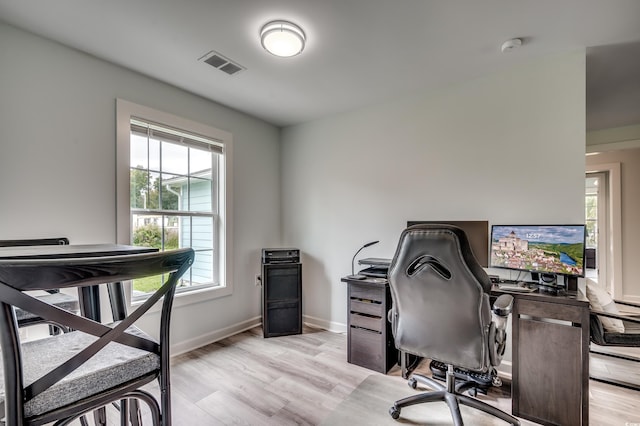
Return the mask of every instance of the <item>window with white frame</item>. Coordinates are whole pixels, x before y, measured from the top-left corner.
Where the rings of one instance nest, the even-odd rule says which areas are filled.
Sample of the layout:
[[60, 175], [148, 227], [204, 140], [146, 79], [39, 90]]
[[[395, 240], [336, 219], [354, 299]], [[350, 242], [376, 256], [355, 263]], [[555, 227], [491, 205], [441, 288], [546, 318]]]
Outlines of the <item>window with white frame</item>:
[[[231, 137], [224, 132], [164, 113], [118, 100], [118, 242], [153, 247], [163, 251], [185, 247], [192, 247], [196, 253], [193, 265], [183, 276], [177, 289], [179, 293], [191, 290], [226, 287], [225, 276], [226, 245], [228, 220], [227, 216], [225, 163]], [[153, 277], [143, 280], [134, 280], [132, 284], [132, 299], [141, 299], [154, 292], [162, 283], [162, 277]]]

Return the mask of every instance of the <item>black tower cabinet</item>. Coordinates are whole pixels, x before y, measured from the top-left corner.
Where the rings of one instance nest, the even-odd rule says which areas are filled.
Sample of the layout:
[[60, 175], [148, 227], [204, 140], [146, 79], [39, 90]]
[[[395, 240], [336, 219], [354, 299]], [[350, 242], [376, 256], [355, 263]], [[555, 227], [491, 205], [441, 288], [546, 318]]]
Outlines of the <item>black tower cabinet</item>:
[[301, 276], [302, 268], [298, 249], [262, 249], [262, 324], [264, 337], [272, 337], [302, 333], [302, 287]]

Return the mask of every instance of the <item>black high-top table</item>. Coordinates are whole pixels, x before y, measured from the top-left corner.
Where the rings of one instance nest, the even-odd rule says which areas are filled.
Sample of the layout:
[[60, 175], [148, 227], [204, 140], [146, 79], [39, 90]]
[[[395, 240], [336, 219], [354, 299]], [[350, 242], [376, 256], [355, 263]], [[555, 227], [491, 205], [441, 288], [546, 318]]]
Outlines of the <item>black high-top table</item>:
[[[62, 263], [65, 258], [79, 258], [113, 256], [131, 254], [149, 253], [159, 251], [154, 248], [112, 244], [95, 244], [91, 245], [56, 245], [34, 246], [0, 247], [0, 260], [23, 259], [60, 259]], [[101, 322], [99, 287], [95, 286], [78, 287], [80, 307], [82, 315], [98, 322]], [[125, 317], [126, 307], [123, 288], [121, 283], [117, 282], [108, 284], [111, 310], [115, 321]], [[11, 282], [19, 277], [4, 276], [5, 282]]]
[[[153, 253], [159, 250], [154, 248], [112, 244], [95, 244], [91, 245], [53, 245], [31, 246], [0, 247], [0, 260], [54, 259], [59, 259], [62, 266], [66, 259], [71, 259], [113, 256], [133, 254]], [[81, 315], [97, 322], [101, 322], [99, 285], [90, 285], [88, 286], [78, 287], [79, 303]], [[110, 301], [110, 305], [114, 321], [121, 320], [126, 317], [126, 301], [123, 287], [121, 282], [110, 282], [107, 286]], [[38, 277], [25, 277], [18, 272], [13, 274], [11, 268], [0, 271], [0, 279], [6, 283], [16, 283], [32, 281]], [[106, 425], [106, 419], [105, 408], [94, 410], [94, 416], [97, 424]], [[133, 414], [137, 411], [137, 404], [132, 404], [130, 409]], [[55, 276], [40, 277], [51, 283]]]

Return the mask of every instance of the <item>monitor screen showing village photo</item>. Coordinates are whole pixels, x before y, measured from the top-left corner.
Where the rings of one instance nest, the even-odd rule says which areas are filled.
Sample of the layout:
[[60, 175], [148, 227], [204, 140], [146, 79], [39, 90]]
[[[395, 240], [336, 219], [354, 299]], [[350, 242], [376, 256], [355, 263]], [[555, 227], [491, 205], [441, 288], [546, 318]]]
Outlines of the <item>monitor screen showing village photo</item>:
[[575, 276], [584, 276], [585, 230], [585, 225], [493, 225], [491, 235], [490, 263], [492, 267], [505, 268], [530, 272]]

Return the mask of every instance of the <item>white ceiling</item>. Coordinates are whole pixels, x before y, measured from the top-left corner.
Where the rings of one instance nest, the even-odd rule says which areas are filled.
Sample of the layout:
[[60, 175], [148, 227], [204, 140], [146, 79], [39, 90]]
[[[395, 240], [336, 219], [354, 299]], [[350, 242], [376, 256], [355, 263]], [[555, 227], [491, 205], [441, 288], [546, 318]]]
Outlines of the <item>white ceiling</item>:
[[[599, 46], [621, 45], [638, 49], [640, 38], [640, 0], [179, 0], [0, 0], [0, 20], [136, 71], [281, 126], [292, 125], [363, 106], [419, 90], [435, 91], [447, 86], [542, 57], [588, 48], [588, 59], [601, 58], [594, 67], [588, 66], [588, 87], [595, 95], [588, 94], [588, 128], [598, 128], [640, 123], [640, 52], [619, 60], [620, 49]], [[309, 41], [302, 55], [291, 58], [276, 58], [261, 49], [258, 34], [261, 26], [273, 19], [288, 19], [303, 27]], [[213, 49], [247, 68], [232, 77], [197, 60]], [[525, 40], [521, 49], [504, 54], [500, 52], [501, 43], [514, 36]], [[624, 114], [615, 109], [618, 101], [623, 105]], [[622, 73], [628, 86], [620, 87]]]

